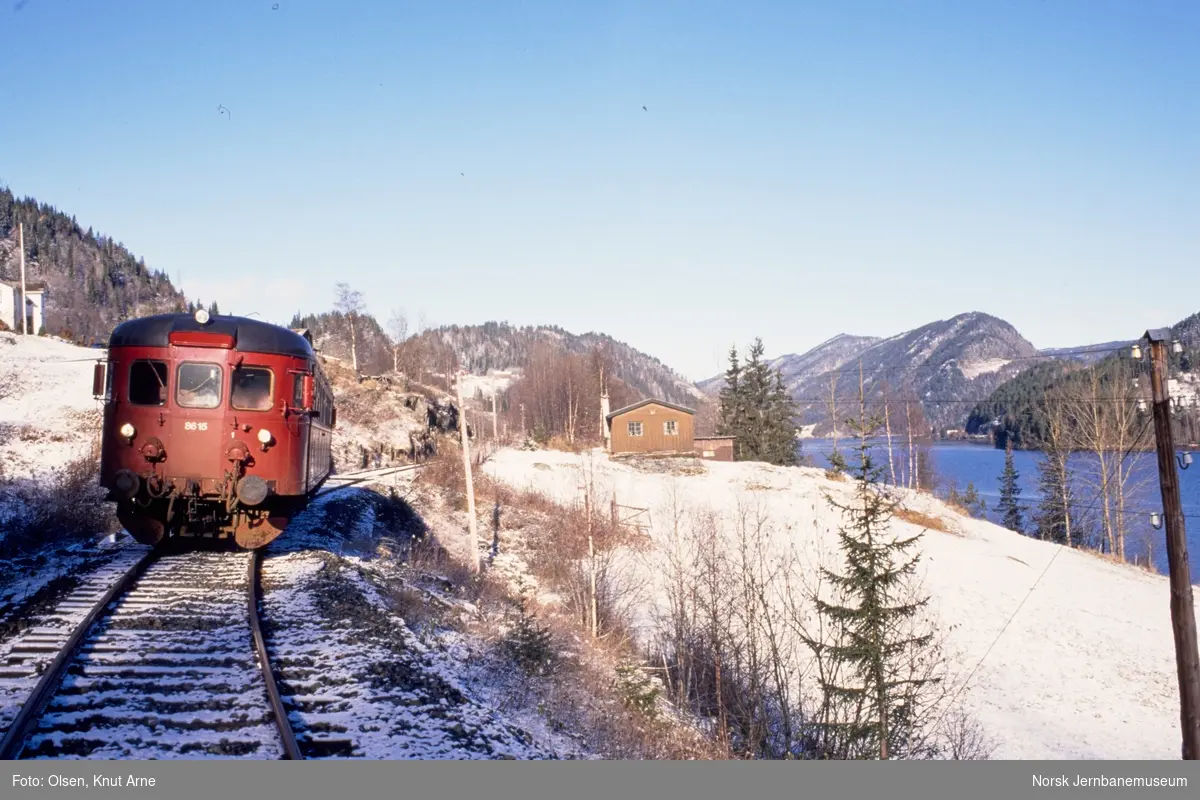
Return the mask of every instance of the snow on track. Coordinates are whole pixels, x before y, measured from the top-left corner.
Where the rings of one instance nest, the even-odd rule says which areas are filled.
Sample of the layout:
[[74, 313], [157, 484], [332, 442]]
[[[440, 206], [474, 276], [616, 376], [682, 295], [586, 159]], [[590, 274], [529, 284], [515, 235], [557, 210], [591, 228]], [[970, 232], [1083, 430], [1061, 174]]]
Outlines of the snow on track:
[[29, 628], [19, 635], [0, 645], [0, 730], [6, 730], [24, 702], [36, 685], [41, 674], [54, 659], [73, 632], [100, 600], [108, 589], [143, 556], [146, 548], [130, 546], [110, 561], [90, 574], [49, 613], [35, 618]]
[[533, 744], [532, 737], [471, 697], [456, 677], [462, 665], [445, 661], [445, 654], [418, 641], [402, 619], [388, 612], [376, 589], [349, 563], [325, 554], [308, 551], [277, 555], [263, 561], [263, 613], [268, 643], [285, 704], [302, 751], [308, 758], [335, 757], [382, 759], [442, 759], [551, 758], [555, 755]]
[[270, 716], [264, 681], [252, 650], [247, 601], [247, 557], [241, 554], [201, 552], [167, 556], [151, 565], [130, 591], [113, 603], [110, 613], [95, 626], [26, 744], [24, 757], [165, 759], [219, 757], [279, 758], [281, 751], [277, 730]]

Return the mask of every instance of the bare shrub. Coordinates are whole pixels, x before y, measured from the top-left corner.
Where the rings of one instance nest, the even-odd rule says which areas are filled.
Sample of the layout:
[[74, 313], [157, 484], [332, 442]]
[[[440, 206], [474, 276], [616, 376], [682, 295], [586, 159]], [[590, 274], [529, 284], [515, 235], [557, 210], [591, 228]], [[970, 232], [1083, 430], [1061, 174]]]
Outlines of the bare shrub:
[[99, 486], [97, 462], [94, 456], [90, 455], [67, 463], [46, 478], [38, 479], [7, 480], [0, 483], [0, 529], [5, 532], [0, 541], [0, 557], [8, 557], [71, 541], [91, 538], [97, 534], [116, 531], [115, 506], [105, 501], [106, 492]]
[[995, 740], [987, 734], [976, 720], [960, 708], [951, 708], [939, 722], [934, 735], [934, 745], [938, 753], [947, 760], [989, 760], [993, 755], [997, 747]]

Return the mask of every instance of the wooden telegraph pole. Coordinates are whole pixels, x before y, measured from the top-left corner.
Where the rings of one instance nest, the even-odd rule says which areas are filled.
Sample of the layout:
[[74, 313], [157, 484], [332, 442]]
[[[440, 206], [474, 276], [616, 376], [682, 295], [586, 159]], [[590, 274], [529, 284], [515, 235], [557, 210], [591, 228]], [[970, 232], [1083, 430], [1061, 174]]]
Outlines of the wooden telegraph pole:
[[461, 374], [455, 379], [455, 384], [458, 407], [458, 416], [465, 476], [468, 511], [468, 557], [472, 572], [479, 573], [481, 568], [479, 552], [475, 501], [466, 416], [462, 397]]
[[1197, 636], [1184, 517], [1182, 510], [1173, 436], [1171, 428], [1167, 376], [1167, 343], [1171, 336], [1170, 329], [1147, 330], [1151, 351], [1153, 410], [1161, 491], [1165, 521], [1170, 590], [1170, 605], [1177, 666], [1181, 708], [1182, 754], [1183, 760], [1200, 760], [1200, 658], [1197, 647]]
[[28, 321], [26, 290], [26, 280], [25, 257], [23, 239], [23, 224], [19, 222], [18, 231], [18, 238], [20, 273], [21, 297], [19, 308], [21, 316], [22, 334], [27, 336], [28, 332]]

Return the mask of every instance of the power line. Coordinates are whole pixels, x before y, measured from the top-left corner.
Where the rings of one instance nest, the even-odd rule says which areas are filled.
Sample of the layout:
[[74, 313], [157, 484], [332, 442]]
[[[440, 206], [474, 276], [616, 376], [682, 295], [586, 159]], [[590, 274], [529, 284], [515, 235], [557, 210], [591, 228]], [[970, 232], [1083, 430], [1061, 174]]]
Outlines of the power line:
[[[964, 398], [914, 398], [907, 401], [898, 399], [872, 400], [867, 401], [867, 406], [878, 406], [884, 404], [891, 405], [903, 405], [907, 402], [913, 404], [989, 404], [1004, 405], [989, 398], [982, 399]], [[1026, 405], [1031, 406], [1038, 404], [1080, 404], [1101, 403], [1134, 404], [1141, 398], [1135, 397], [1124, 398], [1114, 396], [1110, 397], [1085, 398], [1078, 400], [1063, 398], [1042, 398]], [[796, 397], [794, 402], [811, 404], [828, 403], [829, 397]]]
[[[1018, 606], [979, 660], [966, 679], [953, 696], [947, 706], [934, 725], [935, 729], [945, 715], [961, 693], [965, 689], [995, 646], [1016, 617], [1061, 552], [1066, 548], [1066, 544], [1059, 544], [1057, 548]], [[1122, 463], [1134, 447], [1138, 445], [1151, 424], [1152, 418], [1144, 426], [1132, 443], [1117, 462]], [[1080, 516], [1085, 515], [1091, 511], [1102, 496], [1105, 496], [1109, 480], [1116, 475], [1114, 471], [1106, 480], [1088, 508]]]

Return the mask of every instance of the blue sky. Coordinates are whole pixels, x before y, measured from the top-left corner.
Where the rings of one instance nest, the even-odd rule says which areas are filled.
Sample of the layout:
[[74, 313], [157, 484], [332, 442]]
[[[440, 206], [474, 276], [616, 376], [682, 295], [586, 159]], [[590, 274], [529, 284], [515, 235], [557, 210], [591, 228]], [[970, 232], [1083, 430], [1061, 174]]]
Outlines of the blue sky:
[[301, 2], [297, 0], [192, 3], [9, 0], [0, 11], [0, 181], [120, 240], [204, 301], [286, 322], [294, 311], [328, 308], [337, 279], [361, 289], [381, 322], [397, 307], [432, 324], [501, 321], [610, 332], [698, 380], [720, 371], [727, 346], [762, 335], [770, 355], [803, 351], [839, 332], [885, 336], [964, 311], [981, 310], [1007, 319], [1037, 346], [1068, 346], [1132, 336], [1200, 309], [1200, 4], [1189, 0], [1130, 2], [596, 2]]

